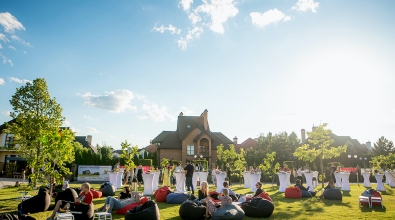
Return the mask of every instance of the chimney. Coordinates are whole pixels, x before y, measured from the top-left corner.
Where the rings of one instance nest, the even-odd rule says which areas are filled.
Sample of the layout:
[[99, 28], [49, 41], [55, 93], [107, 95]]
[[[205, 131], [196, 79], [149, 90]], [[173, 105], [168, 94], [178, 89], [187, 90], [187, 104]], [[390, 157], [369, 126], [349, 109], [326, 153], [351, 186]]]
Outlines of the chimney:
[[235, 144], [236, 146], [237, 142], [238, 139], [236, 135], [233, 139], [234, 144]]
[[372, 149], [371, 142], [369, 141], [365, 143], [367, 144], [366, 145], [367, 149], [371, 150]]
[[204, 124], [204, 129], [207, 130], [208, 130], [208, 111], [206, 108], [203, 113], [200, 115], [203, 116]]
[[92, 135], [87, 135], [86, 137], [86, 141], [90, 144], [92, 144]]
[[302, 144], [304, 144], [306, 139], [305, 134], [305, 129], [301, 129], [301, 134]]
[[179, 116], [183, 116], [183, 112], [180, 112]]

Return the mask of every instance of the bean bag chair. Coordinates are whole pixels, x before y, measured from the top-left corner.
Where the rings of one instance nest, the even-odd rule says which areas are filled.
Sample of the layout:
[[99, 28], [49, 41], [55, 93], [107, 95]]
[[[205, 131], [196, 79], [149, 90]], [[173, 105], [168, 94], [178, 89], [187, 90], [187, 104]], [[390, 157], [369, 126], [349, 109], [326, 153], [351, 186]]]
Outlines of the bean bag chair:
[[267, 218], [271, 216], [274, 210], [274, 206], [272, 202], [268, 200], [261, 198], [254, 198], [254, 199], [248, 202], [242, 203], [241, 207], [244, 211], [246, 216], [257, 218]]
[[166, 202], [166, 198], [169, 193], [171, 192], [169, 187], [164, 187], [157, 189], [154, 194], [155, 200], [157, 202]]
[[141, 205], [147, 202], [148, 200], [148, 198], [146, 197], [142, 197], [139, 202], [132, 203], [128, 205], [127, 205], [121, 209], [116, 210], [116, 213], [121, 215], [125, 215], [127, 211], [132, 209], [137, 206]]
[[302, 198], [302, 190], [298, 187], [288, 187], [290, 188], [286, 188], [285, 193], [285, 197], [288, 198], [293, 198], [295, 199]]
[[[365, 191], [361, 193], [361, 196], [369, 197], [369, 201], [371, 197], [378, 197], [382, 198], [381, 193], [373, 189], [368, 189], [370, 190], [365, 190]], [[377, 202], [373, 202], [372, 205], [372, 206], [375, 205], [381, 205], [381, 204]], [[361, 204], [368, 206], [370, 205], [366, 202], [361, 202]]]
[[58, 200], [70, 201], [74, 201], [74, 198], [78, 197], [78, 196], [77, 192], [73, 189], [72, 188], [68, 188], [63, 191], [58, 193], [57, 194], [55, 198], [55, 204], [56, 204]]
[[330, 188], [326, 190], [325, 190], [323, 194], [324, 199], [333, 200], [342, 200], [342, 194], [340, 190], [335, 188]]
[[245, 214], [243, 210], [242, 210], [240, 206], [233, 204], [229, 204], [219, 209], [212, 214], [212, 220], [241, 220], [244, 218]]
[[126, 212], [124, 220], [134, 220], [138, 219], [147, 220], [160, 220], [160, 216], [159, 209], [157, 205], [154, 201], [148, 201], [141, 205], [137, 206], [130, 210]]
[[106, 197], [109, 196], [114, 196], [116, 191], [115, 186], [112, 184], [108, 182], [104, 183], [103, 183], [100, 189], [98, 190], [102, 192], [102, 196]]
[[169, 204], [181, 204], [189, 198], [188, 195], [187, 195], [183, 193], [171, 193], [166, 196], [166, 202]]
[[21, 202], [18, 206], [18, 209], [19, 213], [23, 214], [32, 213], [44, 212], [44, 211], [48, 210], [51, 200], [49, 193], [48, 195], [48, 190], [47, 188], [41, 187], [38, 192], [36, 196], [33, 197]]
[[312, 194], [308, 191], [304, 190], [302, 190], [302, 198], [312, 198]]
[[204, 206], [203, 205], [191, 200], [187, 200], [182, 203], [179, 209], [179, 215], [182, 219], [187, 220], [198, 220], [206, 218], [204, 216], [206, 211], [206, 207]]
[[96, 198], [100, 198], [102, 196], [102, 192], [101, 191], [97, 191], [92, 189], [90, 190], [92, 194], [94, 199]]
[[[375, 190], [372, 194], [372, 197], [378, 197], [382, 198], [381, 193]], [[372, 206], [379, 205], [377, 206], [381, 206], [381, 203], [379, 202], [372, 202]]]
[[271, 198], [268, 193], [264, 192], [263, 192], [259, 194], [259, 198], [260, 197], [264, 199], [269, 200], [271, 202], [273, 202]]
[[94, 205], [92, 202], [89, 206], [89, 208], [86, 212], [78, 213], [73, 213], [74, 219], [77, 220], [89, 220], [93, 219], [94, 211]]
[[210, 192], [209, 193], [210, 197], [212, 198], [214, 202], [220, 202], [219, 198], [218, 200], [218, 195], [219, 195], [216, 191], [212, 191]]

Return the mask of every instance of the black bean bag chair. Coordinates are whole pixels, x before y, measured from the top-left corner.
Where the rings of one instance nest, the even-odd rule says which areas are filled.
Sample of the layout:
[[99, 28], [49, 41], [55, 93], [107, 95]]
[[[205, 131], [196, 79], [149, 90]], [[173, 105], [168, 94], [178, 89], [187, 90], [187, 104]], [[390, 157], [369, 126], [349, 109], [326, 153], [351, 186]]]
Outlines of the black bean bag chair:
[[169, 194], [168, 194], [166, 198], [166, 202], [169, 204], [181, 204], [185, 201], [188, 200], [189, 196], [187, 194], [181, 193], [171, 193]]
[[102, 192], [102, 197], [113, 196], [115, 195], [116, 190], [114, 185], [108, 182], [102, 184], [100, 189], [98, 190]]
[[243, 210], [242, 210], [240, 206], [233, 204], [229, 204], [219, 209], [212, 214], [212, 220], [241, 220], [244, 218], [245, 214]]
[[76, 191], [75, 190], [71, 188], [68, 188], [63, 191], [58, 193], [57, 194], [55, 198], [55, 203], [56, 205], [57, 201], [61, 200], [66, 201], [72, 201], [70, 202], [74, 201], [74, 198], [78, 197], [78, 195]]
[[323, 194], [324, 199], [333, 200], [342, 200], [342, 193], [339, 189], [333, 188], [328, 188], [330, 189], [326, 189]]
[[[87, 211], [80, 213], [73, 213], [74, 219], [77, 220], [91, 220], [93, 219], [94, 211], [94, 205], [92, 202], [89, 206], [89, 209]], [[72, 207], [70, 210], [73, 211]]]
[[48, 193], [48, 189], [44, 187], [41, 187], [38, 192], [36, 196], [33, 197], [21, 202], [18, 206], [18, 210], [20, 214], [35, 213], [47, 211], [51, 202], [51, 199], [49, 194]]
[[274, 206], [272, 202], [268, 200], [260, 198], [254, 198], [254, 199], [248, 202], [242, 203], [241, 207], [244, 211], [246, 216], [252, 217], [255, 218], [267, 218], [271, 216], [274, 210]]
[[308, 191], [304, 190], [302, 190], [302, 198], [312, 198], [312, 194]]
[[138, 219], [149, 220], [160, 220], [160, 216], [159, 209], [155, 201], [149, 201], [141, 205], [137, 206], [127, 212], [126, 212], [124, 220], [134, 220]]
[[204, 216], [206, 211], [206, 207], [196, 202], [191, 200], [186, 200], [188, 201], [183, 202], [180, 207], [179, 210], [179, 216], [184, 220], [198, 220], [206, 218]]

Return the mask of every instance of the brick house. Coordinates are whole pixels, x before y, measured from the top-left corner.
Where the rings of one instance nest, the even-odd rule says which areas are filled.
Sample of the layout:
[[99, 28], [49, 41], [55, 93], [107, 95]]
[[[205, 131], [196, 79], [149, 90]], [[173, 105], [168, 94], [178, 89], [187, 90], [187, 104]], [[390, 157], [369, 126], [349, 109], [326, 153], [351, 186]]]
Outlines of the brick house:
[[184, 116], [182, 112], [178, 115], [177, 127], [177, 131], [164, 131], [152, 140], [152, 144], [157, 144], [158, 158], [160, 162], [164, 158], [182, 161], [184, 164], [186, 160], [194, 160], [195, 155], [199, 158], [201, 156], [207, 160], [209, 165], [216, 162], [217, 155], [216, 154], [217, 147], [221, 144], [223, 145], [225, 149], [228, 149], [230, 144], [234, 144], [232, 141], [220, 132], [211, 132], [208, 121], [208, 113], [207, 109], [199, 116]]

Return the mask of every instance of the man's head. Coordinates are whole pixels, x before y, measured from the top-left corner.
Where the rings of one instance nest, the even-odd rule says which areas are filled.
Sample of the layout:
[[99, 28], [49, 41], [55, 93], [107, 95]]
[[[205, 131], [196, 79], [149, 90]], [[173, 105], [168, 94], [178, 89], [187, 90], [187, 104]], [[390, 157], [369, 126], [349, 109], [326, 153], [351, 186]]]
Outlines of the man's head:
[[224, 181], [223, 183], [223, 187], [226, 188], [228, 188], [229, 185], [227, 181]]
[[188, 159], [186, 162], [187, 165], [191, 163], [190, 162]]
[[301, 180], [299, 179], [297, 179], [296, 182], [296, 184], [301, 184]]

